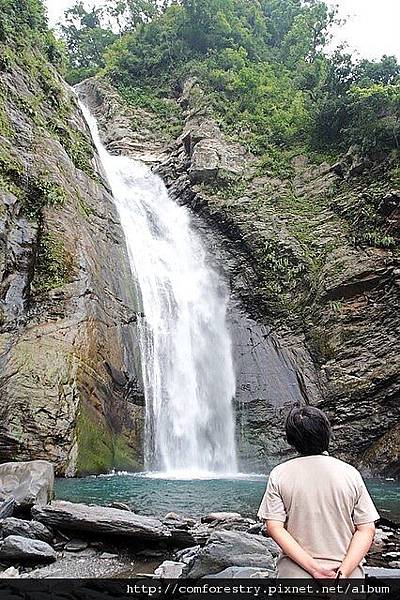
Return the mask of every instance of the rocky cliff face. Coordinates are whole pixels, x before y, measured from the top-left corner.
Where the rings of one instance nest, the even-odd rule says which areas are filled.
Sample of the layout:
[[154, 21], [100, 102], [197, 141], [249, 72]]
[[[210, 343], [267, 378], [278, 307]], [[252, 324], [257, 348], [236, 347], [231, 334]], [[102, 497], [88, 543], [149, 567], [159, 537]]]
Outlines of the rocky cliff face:
[[[208, 180], [210, 170], [215, 177], [215, 165], [221, 149], [226, 143], [221, 133], [214, 122], [198, 123], [200, 130], [213, 137], [210, 150], [205, 140], [198, 156], [194, 172], [186, 158], [181, 163], [176, 153], [186, 135], [186, 131], [177, 143], [161, 145], [150, 136], [146, 124], [137, 131], [132, 131], [132, 124], [138, 121], [133, 112], [124, 105], [118, 95], [103, 80], [91, 79], [79, 85], [79, 91], [95, 115], [101, 127], [103, 140], [111, 152], [128, 154], [135, 158], [141, 156], [160, 173], [179, 203], [186, 203], [194, 209], [192, 217], [209, 251], [209, 259], [213, 265], [230, 284], [232, 292], [229, 314], [237, 376], [237, 392], [235, 400], [239, 456], [242, 470], [263, 470], [289, 452], [282, 435], [282, 420], [288, 409], [296, 402], [303, 403], [308, 395], [320, 399], [320, 394], [317, 373], [300, 337], [288, 331], [275, 335], [271, 327], [261, 319], [261, 313], [257, 310], [250, 311], [244, 297], [252, 287], [257, 277], [241, 245], [221, 228], [215, 225], [195, 202], [197, 197], [191, 178]], [[224, 169], [233, 169], [235, 173], [244, 173], [247, 167], [243, 150], [238, 144], [224, 153]], [[144, 125], [152, 116], [139, 111]], [[139, 137], [142, 141], [143, 153], [137, 143]]]
[[[179, 101], [184, 121], [183, 134], [175, 141], [155, 132], [149, 112], [130, 110], [103, 80], [88, 80], [80, 89], [99, 121], [109, 151], [140, 156], [157, 169], [177, 201], [190, 207], [210, 252], [210, 258], [232, 286], [230, 319], [238, 380], [236, 403], [238, 445], [243, 469], [264, 469], [290, 453], [282, 437], [283, 419], [292, 403], [314, 403], [330, 412], [335, 430], [334, 453], [374, 473], [399, 473], [399, 442], [398, 256], [392, 246], [373, 239], [370, 245], [355, 243], [354, 225], [367, 204], [393, 232], [398, 226], [399, 191], [384, 166], [367, 164], [351, 153], [336, 164], [314, 164], [305, 156], [295, 156], [285, 177], [266, 172], [241, 145], [226, 138], [208, 111], [206, 98], [194, 80], [187, 82]], [[112, 199], [74, 95], [51, 69], [34, 56], [29, 64], [16, 61], [2, 64], [0, 75], [0, 259], [1, 275], [0, 390], [0, 461], [44, 458], [55, 462], [58, 473], [70, 475], [141, 467], [144, 401], [141, 389], [135, 331], [136, 299], [130, 295], [131, 276], [123, 236]]]
[[[385, 160], [375, 164], [365, 163], [352, 151], [336, 164], [316, 164], [304, 156], [295, 156], [284, 177], [263, 170], [242, 147], [224, 136], [207, 107], [207, 100], [195, 80], [188, 81], [178, 101], [185, 116], [184, 131], [175, 142], [163, 146], [149, 136], [145, 124], [151, 120], [151, 114], [140, 115], [144, 126], [132, 131], [132, 123], [138, 121], [109, 87], [99, 80], [89, 80], [83, 87], [102, 126], [104, 138], [111, 150], [137, 155], [141, 143], [148, 162], [154, 163], [177, 201], [190, 206], [197, 218], [212, 256], [230, 282], [232, 291], [231, 323], [238, 377], [237, 407], [239, 446], [244, 467], [260, 468], [281, 459], [289, 451], [282, 439], [283, 418], [293, 402], [310, 402], [328, 411], [334, 421], [334, 453], [373, 473], [398, 473], [399, 465], [399, 351], [398, 336], [399, 264], [391, 235], [398, 235], [399, 209], [399, 192]], [[367, 238], [368, 219], [380, 222], [383, 232], [390, 230], [391, 237], [378, 239], [378, 234], [366, 244], [358, 240]]]
[[44, 459], [54, 462], [58, 473], [67, 475], [102, 472], [114, 468], [131, 469], [140, 468], [141, 422], [143, 415], [143, 399], [135, 365], [135, 298], [130, 295], [130, 272], [123, 236], [111, 196], [102, 175], [92, 143], [73, 93], [63, 83], [53, 69], [33, 53], [29, 62], [14, 60], [2, 64], [0, 78], [0, 302], [1, 323], [0, 344], [0, 462], [11, 460]]
[[[194, 81], [187, 83], [180, 101], [186, 109], [185, 131], [177, 142], [169, 161], [162, 169], [175, 195], [199, 213], [234, 244], [245, 263], [233, 271], [233, 289], [250, 315], [258, 321], [275, 329], [274, 339], [284, 346], [287, 339], [294, 352], [291, 361], [305, 399], [328, 411], [334, 424], [334, 449], [336, 454], [372, 472], [399, 472], [398, 422], [399, 418], [399, 260], [392, 240], [387, 244], [376, 236], [371, 245], [358, 243], [369, 223], [364, 214], [398, 239], [399, 207], [400, 192], [395, 186], [398, 181], [384, 160], [375, 165], [360, 160], [352, 151], [337, 164], [313, 164], [304, 156], [295, 157], [290, 166], [291, 174], [284, 179], [256, 169], [252, 158], [212, 130], [215, 125]], [[254, 423], [257, 439], [270, 437], [270, 407], [263, 400]], [[279, 400], [283, 394], [278, 385], [270, 394]], [[271, 364], [271, 353], [266, 351], [264, 365]], [[254, 412], [257, 400], [250, 401], [250, 413]], [[310, 376], [310, 359], [317, 373]], [[270, 452], [270, 442], [263, 443], [266, 453]], [[266, 380], [273, 383], [265, 366]]]

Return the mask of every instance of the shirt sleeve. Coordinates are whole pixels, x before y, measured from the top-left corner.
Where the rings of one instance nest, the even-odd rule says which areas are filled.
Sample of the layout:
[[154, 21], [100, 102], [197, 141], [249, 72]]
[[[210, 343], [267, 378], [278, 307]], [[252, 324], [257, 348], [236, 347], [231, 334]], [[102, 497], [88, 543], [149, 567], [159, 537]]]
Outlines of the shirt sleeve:
[[353, 521], [355, 525], [359, 525], [363, 524], [370, 523], [377, 521], [380, 517], [379, 513], [378, 513], [371, 497], [360, 474], [359, 488], [358, 497], [354, 508], [353, 515]]
[[286, 521], [287, 516], [283, 500], [280, 494], [274, 471], [272, 471], [269, 478], [266, 491], [265, 493], [258, 512], [258, 517], [262, 520], [274, 520], [284, 522]]

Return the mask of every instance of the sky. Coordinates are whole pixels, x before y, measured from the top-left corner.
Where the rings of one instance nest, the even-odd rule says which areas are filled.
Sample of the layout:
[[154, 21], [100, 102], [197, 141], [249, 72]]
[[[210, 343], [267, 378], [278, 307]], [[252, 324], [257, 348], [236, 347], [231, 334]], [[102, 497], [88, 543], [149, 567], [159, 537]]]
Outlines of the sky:
[[[399, 33], [400, 15], [400, 0], [336, 0], [335, 4], [339, 5], [339, 14], [341, 18], [347, 18], [346, 24], [335, 29], [333, 47], [346, 41], [350, 49], [359, 53], [361, 57], [372, 59], [379, 59], [384, 54], [397, 56], [400, 61], [400, 37]], [[47, 0], [48, 11], [50, 24], [54, 25], [61, 17], [65, 9], [74, 4], [74, 0]], [[88, 4], [97, 4], [94, 0], [89, 0]]]

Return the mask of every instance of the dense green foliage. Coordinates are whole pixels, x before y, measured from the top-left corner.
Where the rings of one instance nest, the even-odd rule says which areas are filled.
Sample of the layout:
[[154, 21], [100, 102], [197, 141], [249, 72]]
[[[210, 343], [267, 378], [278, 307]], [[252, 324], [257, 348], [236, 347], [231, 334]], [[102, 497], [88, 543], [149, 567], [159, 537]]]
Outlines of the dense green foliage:
[[[182, 109], [176, 101], [187, 79], [194, 76], [200, 84], [191, 91], [198, 94], [197, 110], [209, 109], [228, 137], [237, 140], [260, 159], [253, 175], [274, 175], [264, 178], [221, 176], [199, 187], [202, 194], [233, 220], [251, 249], [262, 281], [260, 301], [279, 310], [296, 311], [318, 287], [328, 253], [346, 244], [375, 247], [393, 253], [398, 240], [397, 223], [391, 216], [398, 200], [400, 120], [400, 67], [394, 57], [385, 56], [379, 61], [356, 60], [342, 49], [329, 54], [330, 30], [337, 16], [323, 0], [117, 0], [103, 0], [89, 11], [81, 0], [67, 12], [59, 31], [63, 41], [58, 41], [48, 29], [42, 0], [0, 0], [0, 142], [0, 187], [18, 198], [23, 214], [40, 225], [34, 286], [42, 294], [70, 282], [74, 266], [61, 240], [43, 225], [45, 209], [62, 207], [70, 198], [47, 171], [34, 167], [29, 174], [12, 149], [16, 131], [13, 110], [59, 141], [76, 167], [94, 179], [93, 148], [87, 136], [75, 122], [75, 108], [52, 64], [74, 84], [91, 75], [107, 78], [119, 91], [122, 99], [131, 107], [131, 125], [163, 142], [177, 138], [183, 127]], [[319, 163], [328, 160], [338, 177], [331, 177], [330, 167], [315, 168], [315, 173], [324, 172], [333, 185], [322, 189], [318, 198], [296, 184], [312, 166], [298, 169], [299, 154]], [[7, 83], [23, 71], [32, 93], [22, 94]], [[327, 217], [337, 233], [326, 241], [325, 232], [319, 225]], [[278, 181], [278, 192], [267, 187], [258, 190], [255, 180]], [[91, 210], [78, 194], [77, 205], [83, 218], [91, 217]], [[285, 243], [285, 237], [275, 234], [280, 222], [297, 247]]]
[[[64, 64], [65, 56], [63, 44], [59, 42], [48, 28], [45, 9], [42, 0], [0, 0], [0, 53], [1, 59], [7, 62], [8, 51], [11, 45], [13, 50], [20, 50], [29, 47], [43, 52], [51, 63], [62, 69]], [[5, 62], [3, 68], [7, 66]]]
[[117, 36], [112, 31], [101, 26], [101, 21], [104, 10], [95, 7], [89, 11], [86, 11], [82, 2], [79, 2], [65, 13], [65, 23], [61, 25], [61, 30], [66, 43], [70, 58], [70, 66], [67, 76], [71, 84], [75, 83], [93, 75], [97, 72], [98, 68], [105, 66], [103, 55], [105, 49], [114, 42]]
[[379, 62], [355, 61], [341, 50], [330, 56], [326, 54], [330, 28], [335, 21], [335, 13], [321, 0], [186, 0], [158, 3], [154, 0], [104, 0], [103, 4], [90, 12], [84, 10], [81, 1], [67, 13], [67, 23], [61, 28], [71, 55], [70, 82], [102, 70], [125, 95], [147, 98], [154, 105], [154, 95], [170, 97], [187, 75], [197, 75], [208, 95], [214, 113], [227, 132], [245, 142], [252, 152], [269, 157], [278, 149], [306, 146], [311, 150], [333, 153], [345, 150], [354, 143], [366, 153], [398, 149], [399, 132], [400, 72], [399, 66], [393, 57], [385, 57]]

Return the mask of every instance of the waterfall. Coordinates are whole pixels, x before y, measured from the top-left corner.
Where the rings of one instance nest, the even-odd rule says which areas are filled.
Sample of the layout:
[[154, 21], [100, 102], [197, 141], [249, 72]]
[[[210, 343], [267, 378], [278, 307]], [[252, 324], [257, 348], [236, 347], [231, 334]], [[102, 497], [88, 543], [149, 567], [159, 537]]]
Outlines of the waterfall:
[[132, 273], [132, 283], [142, 304], [143, 315], [138, 317], [138, 330], [146, 408], [145, 439], [145, 466], [146, 470], [193, 476], [211, 473], [237, 473], [235, 435], [232, 401], [236, 391], [231, 342], [226, 320], [229, 292], [221, 278], [210, 265], [205, 247], [192, 225], [188, 209], [177, 204], [170, 198], [162, 180], [143, 164], [127, 157], [110, 155], [101, 142], [96, 120], [83, 105], [82, 110], [90, 128], [114, 196], [126, 240]]

